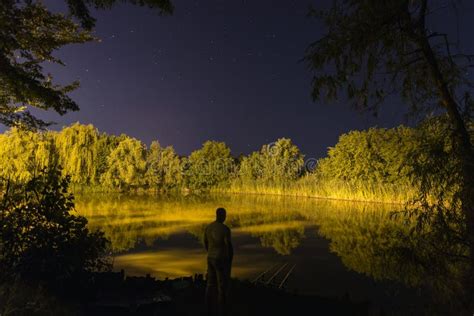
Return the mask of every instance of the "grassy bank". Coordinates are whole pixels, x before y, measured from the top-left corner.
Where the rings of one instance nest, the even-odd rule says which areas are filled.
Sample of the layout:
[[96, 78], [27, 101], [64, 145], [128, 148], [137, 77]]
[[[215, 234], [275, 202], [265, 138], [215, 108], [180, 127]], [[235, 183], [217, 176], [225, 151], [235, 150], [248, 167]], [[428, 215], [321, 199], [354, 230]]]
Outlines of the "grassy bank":
[[216, 187], [211, 189], [211, 192], [222, 193], [250, 194], [278, 195], [331, 199], [353, 201], [357, 201], [387, 203], [395, 203], [400, 204], [405, 203], [412, 199], [416, 194], [416, 190], [412, 187], [408, 185], [400, 185], [362, 182], [358, 183], [350, 183], [339, 180], [321, 181], [311, 176], [307, 176], [296, 181], [283, 184], [275, 184], [256, 181], [242, 181], [239, 179], [233, 181], [229, 184]]
[[227, 183], [218, 185], [207, 190], [194, 190], [184, 187], [175, 188], [173, 190], [161, 191], [149, 188], [140, 188], [124, 190], [106, 186], [77, 184], [71, 186], [71, 190], [76, 194], [115, 193], [124, 193], [128, 192], [148, 194], [202, 194], [207, 192], [214, 193], [249, 194], [289, 196], [315, 198], [367, 202], [401, 204], [406, 203], [415, 197], [417, 192], [413, 187], [409, 185], [363, 182], [353, 183], [337, 180], [322, 181], [315, 178], [314, 176], [308, 175], [296, 181], [284, 183], [268, 183], [261, 181], [243, 181], [237, 178]]

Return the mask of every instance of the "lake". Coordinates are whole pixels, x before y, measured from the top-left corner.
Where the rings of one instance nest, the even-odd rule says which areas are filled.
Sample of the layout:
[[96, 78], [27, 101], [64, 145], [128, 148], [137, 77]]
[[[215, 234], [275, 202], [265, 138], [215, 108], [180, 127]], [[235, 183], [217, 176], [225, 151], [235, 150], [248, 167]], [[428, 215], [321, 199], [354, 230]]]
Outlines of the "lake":
[[158, 278], [189, 276], [197, 273], [206, 274], [206, 254], [203, 247], [202, 238], [204, 227], [214, 220], [216, 207], [225, 207], [228, 213], [226, 224], [231, 228], [235, 255], [232, 273], [233, 277], [252, 280], [262, 272], [276, 264], [285, 264], [295, 267], [285, 286], [288, 290], [325, 297], [338, 297], [347, 296], [352, 300], [369, 302], [374, 310], [399, 311], [421, 307], [428, 302], [428, 290], [418, 282], [427, 276], [415, 266], [402, 262], [402, 257], [391, 251], [406, 241], [396, 237], [410, 225], [392, 214], [403, 209], [398, 205], [350, 202], [305, 198], [251, 195], [168, 196], [107, 194], [103, 195], [77, 196], [76, 207], [78, 213], [87, 217], [91, 229], [101, 229], [111, 241], [114, 254], [114, 270], [124, 269], [127, 276], [150, 274]]

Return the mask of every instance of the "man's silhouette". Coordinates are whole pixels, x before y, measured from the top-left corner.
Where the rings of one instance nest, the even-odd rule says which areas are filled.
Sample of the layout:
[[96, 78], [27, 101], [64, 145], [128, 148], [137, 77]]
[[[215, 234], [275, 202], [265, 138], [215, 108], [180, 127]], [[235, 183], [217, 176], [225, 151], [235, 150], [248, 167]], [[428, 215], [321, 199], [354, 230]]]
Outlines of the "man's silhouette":
[[[231, 231], [224, 223], [226, 216], [226, 211], [223, 207], [216, 210], [216, 220], [207, 226], [205, 230], [204, 237], [205, 247], [208, 253], [207, 259], [208, 263], [206, 297], [206, 301], [208, 312], [211, 313], [217, 308], [218, 315], [224, 314], [226, 307], [228, 290], [230, 279], [231, 267], [233, 256], [233, 249], [231, 241]], [[217, 306], [214, 303], [217, 297]]]

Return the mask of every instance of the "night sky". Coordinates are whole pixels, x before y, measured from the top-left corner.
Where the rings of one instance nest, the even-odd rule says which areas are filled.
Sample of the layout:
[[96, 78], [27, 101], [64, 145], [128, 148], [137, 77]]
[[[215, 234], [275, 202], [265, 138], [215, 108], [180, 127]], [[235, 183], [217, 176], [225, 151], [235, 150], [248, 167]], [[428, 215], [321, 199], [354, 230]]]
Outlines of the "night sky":
[[[148, 145], [155, 138], [163, 145], [173, 145], [179, 154], [185, 155], [200, 147], [205, 140], [225, 141], [235, 155], [251, 152], [280, 137], [290, 137], [308, 157], [320, 157], [326, 155], [327, 147], [335, 144], [339, 135], [353, 129], [363, 129], [371, 126], [390, 127], [403, 123], [411, 123], [403, 117], [407, 107], [395, 99], [388, 102], [377, 119], [368, 113], [360, 113], [350, 107], [348, 102], [342, 100], [338, 103], [327, 104], [312, 101], [310, 93], [311, 74], [300, 61], [308, 44], [318, 39], [325, 31], [319, 21], [306, 17], [310, 3], [319, 8], [329, 1], [275, 1], [225, 0], [193, 1], [176, 0], [174, 16], [160, 17], [156, 11], [125, 4], [118, 5], [111, 10], [94, 12], [97, 22], [95, 32], [102, 42], [68, 46], [56, 53], [68, 66], [47, 66], [58, 82], [65, 83], [79, 78], [82, 86], [70, 95], [81, 107], [80, 112], [72, 112], [62, 117], [51, 113], [42, 113], [40, 117], [56, 121], [55, 129], [72, 122], [92, 123], [101, 131], [114, 134], [125, 133], [141, 140]], [[53, 10], [63, 11], [63, 1], [44, 1]], [[472, 30], [474, 26], [472, 19], [467, 22]]]

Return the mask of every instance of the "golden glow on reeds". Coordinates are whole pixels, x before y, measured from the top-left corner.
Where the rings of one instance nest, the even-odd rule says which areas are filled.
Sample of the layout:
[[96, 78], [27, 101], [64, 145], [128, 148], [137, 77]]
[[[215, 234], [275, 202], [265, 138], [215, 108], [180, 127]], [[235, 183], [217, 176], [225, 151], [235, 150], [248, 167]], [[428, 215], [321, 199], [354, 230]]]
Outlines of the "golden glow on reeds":
[[402, 204], [407, 202], [413, 198], [417, 193], [413, 187], [408, 185], [380, 184], [362, 182], [355, 184], [351, 184], [343, 181], [335, 180], [324, 181], [318, 180], [311, 176], [306, 176], [294, 182], [290, 182], [282, 185], [255, 181], [247, 181], [235, 180], [228, 185], [223, 185], [212, 190], [214, 192], [277, 195], [331, 199], [340, 200], [369, 202], [392, 203]]

